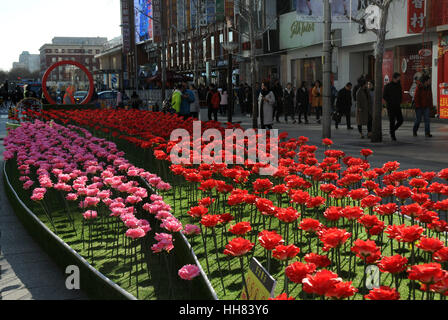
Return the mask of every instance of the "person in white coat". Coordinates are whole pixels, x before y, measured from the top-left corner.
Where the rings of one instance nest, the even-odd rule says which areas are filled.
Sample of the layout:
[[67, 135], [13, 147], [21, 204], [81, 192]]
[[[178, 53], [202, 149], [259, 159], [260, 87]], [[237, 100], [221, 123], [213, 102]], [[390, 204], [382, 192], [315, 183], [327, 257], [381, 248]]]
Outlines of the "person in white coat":
[[275, 95], [270, 89], [269, 83], [263, 81], [260, 94], [258, 100], [259, 111], [261, 126], [262, 129], [272, 129], [273, 121], [273, 116], [275, 100]]
[[196, 88], [194, 84], [190, 84], [190, 89], [193, 93], [195, 97], [195, 101], [194, 102], [190, 104], [190, 116], [196, 119], [199, 119], [200, 107], [200, 102], [198, 90]]

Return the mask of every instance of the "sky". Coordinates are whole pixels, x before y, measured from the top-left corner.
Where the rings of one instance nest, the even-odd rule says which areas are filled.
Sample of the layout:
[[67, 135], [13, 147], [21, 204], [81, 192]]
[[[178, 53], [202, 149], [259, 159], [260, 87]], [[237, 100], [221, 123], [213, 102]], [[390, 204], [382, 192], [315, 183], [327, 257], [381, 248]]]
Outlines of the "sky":
[[32, 54], [39, 54], [39, 48], [46, 43], [51, 43], [52, 38], [56, 36], [91, 37], [105, 37], [109, 40], [121, 34], [120, 0], [4, 0], [0, 0], [0, 28], [1, 32], [0, 63], [0, 69], [8, 71], [12, 68], [12, 63], [17, 61], [22, 51], [28, 51]]

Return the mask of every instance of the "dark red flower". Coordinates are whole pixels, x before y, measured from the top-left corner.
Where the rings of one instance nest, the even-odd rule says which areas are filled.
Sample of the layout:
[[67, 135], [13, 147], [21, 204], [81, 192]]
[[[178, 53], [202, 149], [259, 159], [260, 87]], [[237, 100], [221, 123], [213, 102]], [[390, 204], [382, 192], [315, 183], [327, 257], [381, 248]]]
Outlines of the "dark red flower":
[[348, 194], [348, 196], [352, 198], [354, 200], [360, 200], [368, 196], [369, 194], [369, 190], [364, 188], [359, 189], [351, 190]]
[[433, 254], [433, 260], [440, 262], [447, 262], [448, 260], [448, 247], [444, 247], [442, 248]]
[[193, 207], [188, 211], [188, 215], [189, 215], [194, 218], [201, 218], [208, 213], [208, 209], [206, 207], [202, 206], [196, 206], [198, 207]]
[[424, 230], [423, 228], [417, 225], [415, 225], [407, 227], [404, 225], [402, 225], [398, 227], [398, 231], [399, 233], [396, 239], [401, 242], [411, 243], [416, 241], [419, 240]]
[[351, 220], [355, 220], [360, 218], [364, 213], [363, 209], [359, 207], [346, 207], [341, 210], [342, 216], [346, 219]]
[[340, 207], [336, 207], [332, 206], [332, 207], [327, 208], [324, 213], [324, 216], [327, 220], [332, 221], [338, 221], [342, 216], [342, 211], [341, 213], [342, 208]]
[[307, 263], [311, 263], [316, 265], [317, 268], [324, 268], [330, 265], [331, 265], [331, 260], [325, 255], [319, 255], [315, 253], [307, 253], [309, 254], [305, 255], [304, 259]]
[[371, 240], [366, 240], [358, 239], [354, 242], [354, 246], [350, 250], [356, 254], [356, 256], [357, 256], [368, 263], [373, 263], [378, 260], [381, 256], [381, 254], [379, 248], [377, 247], [375, 242]]
[[373, 154], [373, 151], [370, 149], [362, 149], [360, 152], [362, 156], [367, 157], [368, 157]]

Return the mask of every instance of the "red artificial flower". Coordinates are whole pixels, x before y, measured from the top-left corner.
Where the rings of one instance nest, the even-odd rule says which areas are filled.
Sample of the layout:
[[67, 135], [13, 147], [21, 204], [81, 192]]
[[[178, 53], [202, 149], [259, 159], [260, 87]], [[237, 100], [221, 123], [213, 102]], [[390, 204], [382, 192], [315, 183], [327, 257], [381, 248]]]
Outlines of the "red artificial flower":
[[297, 261], [286, 267], [285, 272], [286, 275], [291, 282], [298, 283], [302, 283], [302, 280], [308, 276], [308, 275], [313, 273], [316, 269], [316, 265], [312, 263], [305, 264]]
[[294, 204], [295, 203], [303, 205], [304, 204], [310, 199], [310, 197], [309, 193], [306, 192], [301, 190], [295, 190], [297, 191], [293, 191], [291, 195], [290, 194], [291, 200]]
[[332, 206], [332, 207], [327, 208], [324, 213], [324, 216], [327, 220], [332, 221], [337, 221], [342, 217], [342, 213], [341, 212], [342, 208], [340, 207], [336, 207]]
[[362, 156], [367, 157], [368, 157], [373, 154], [373, 151], [370, 149], [362, 149], [360, 152]]
[[299, 218], [300, 214], [299, 215], [298, 211], [291, 207], [287, 208], [278, 208], [277, 212], [275, 215], [279, 220], [285, 223], [291, 223], [295, 221]]
[[415, 225], [407, 227], [404, 225], [402, 225], [398, 227], [398, 231], [399, 233], [396, 239], [401, 242], [411, 243], [416, 241], [419, 240], [424, 230], [423, 228], [417, 225]]
[[254, 183], [253, 181], [253, 187], [255, 192], [258, 193], [266, 193], [272, 188], [273, 184], [269, 179], [256, 179]]
[[331, 249], [339, 247], [347, 241], [347, 239], [351, 237], [351, 233], [347, 233], [345, 229], [331, 228], [327, 228], [329, 229], [324, 229], [322, 230], [318, 233], [320, 241], [324, 244], [323, 251], [328, 251]]
[[377, 205], [381, 200], [381, 198], [373, 195], [368, 195], [368, 196], [362, 199], [361, 202], [361, 207], [366, 208], [371, 208]]
[[330, 139], [326, 138], [322, 140], [322, 144], [327, 146], [331, 146], [333, 143], [334, 142]]
[[283, 293], [274, 298], [270, 298], [267, 300], [295, 300], [295, 298], [293, 297], [288, 297], [286, 293]]
[[202, 206], [196, 206], [198, 207], [193, 207], [187, 212], [188, 214], [189, 215], [194, 218], [201, 218], [208, 213], [208, 209], [206, 207]]
[[342, 216], [346, 219], [351, 220], [355, 220], [360, 218], [364, 213], [363, 209], [359, 207], [346, 207], [341, 210]]
[[375, 242], [371, 240], [366, 240], [358, 239], [354, 242], [354, 246], [350, 250], [356, 254], [356, 256], [357, 256], [368, 263], [373, 263], [379, 259], [381, 255], [379, 248], [377, 247]]
[[198, 203], [199, 205], [204, 207], [208, 207], [212, 204], [214, 203], [215, 199], [212, 199], [209, 197], [202, 199], [198, 201]]
[[411, 268], [407, 270], [409, 279], [421, 282], [425, 284], [432, 284], [437, 282], [444, 278], [444, 273], [440, 264], [438, 263], [430, 263], [426, 264], [418, 265], [411, 266]]
[[337, 274], [325, 269], [317, 271], [315, 275], [309, 275], [303, 279], [302, 283], [303, 285], [303, 291], [307, 292], [307, 293], [320, 295], [322, 296], [327, 294], [330, 290], [334, 289], [337, 283], [341, 282], [341, 278], [339, 278]]
[[201, 224], [208, 228], [212, 228], [216, 227], [220, 222], [221, 224], [221, 216], [219, 215], [204, 215], [201, 220]]
[[383, 257], [383, 259], [377, 264], [381, 272], [387, 272], [393, 274], [401, 273], [401, 272], [405, 271], [408, 262], [407, 258], [400, 255], [394, 255], [396, 256], [387, 257]]
[[411, 197], [412, 196], [412, 192], [410, 188], [404, 186], [400, 186], [395, 188], [394, 193], [395, 196], [402, 201], [403, 201]]
[[284, 184], [280, 184], [275, 186], [270, 190], [274, 193], [277, 194], [285, 194], [288, 190], [287, 186]]
[[234, 220], [234, 217], [229, 213], [225, 213], [220, 215], [221, 221], [222, 224], [226, 224]]
[[331, 184], [321, 184], [320, 186], [320, 190], [323, 192], [328, 194], [332, 192], [338, 188], [335, 185]]
[[408, 205], [404, 205], [400, 207], [401, 214], [406, 215], [412, 217], [417, 217], [423, 213], [423, 209], [422, 208], [419, 204], [415, 203]]
[[281, 235], [277, 234], [277, 232], [275, 231], [271, 231], [265, 230], [261, 232], [260, 232], [258, 236], [258, 240], [261, 246], [267, 250], [272, 250], [277, 246], [284, 243], [284, 240], [283, 240]]
[[305, 255], [304, 259], [307, 263], [311, 263], [315, 265], [316, 265], [317, 268], [324, 268], [330, 265], [331, 265], [331, 260], [325, 255], [319, 255], [315, 253], [307, 253], [309, 254]]
[[250, 242], [249, 240], [242, 238], [236, 238], [232, 240], [224, 247], [226, 248], [223, 253], [230, 256], [237, 257], [245, 255], [248, 252], [253, 248], [255, 244]]
[[425, 251], [433, 253], [443, 248], [443, 242], [437, 238], [434, 238], [422, 237], [419, 241], [416, 246], [422, 250]]
[[255, 204], [258, 210], [264, 215], [272, 216], [276, 214], [275, 207], [271, 200], [263, 198], [257, 198], [255, 202]]
[[306, 202], [306, 206], [309, 208], [317, 208], [325, 204], [326, 201], [325, 198], [318, 196], [316, 197], [312, 197]]
[[387, 286], [382, 286], [379, 288], [375, 288], [371, 290], [368, 295], [363, 296], [367, 299], [374, 300], [398, 300], [400, 299], [400, 295], [395, 288], [391, 288]]
[[357, 291], [358, 293], [358, 289], [353, 286], [351, 281], [347, 282], [338, 282], [333, 286], [329, 288], [325, 295], [326, 296], [330, 298], [339, 300], [347, 298], [353, 296]]
[[348, 196], [352, 198], [354, 200], [360, 200], [368, 196], [369, 194], [369, 190], [364, 188], [360, 188], [360, 189], [351, 190], [348, 194]]
[[292, 259], [297, 256], [297, 255], [300, 251], [300, 248], [297, 247], [292, 244], [286, 246], [282, 245], [277, 245], [273, 251], [273, 257], [279, 260], [283, 261]]
[[306, 232], [315, 233], [319, 231], [322, 227], [322, 225], [320, 222], [320, 221], [310, 218], [306, 218], [302, 220], [298, 228]]
[[448, 247], [444, 247], [434, 253], [433, 254], [433, 260], [440, 262], [447, 262], [448, 260]]
[[250, 222], [241, 222], [234, 225], [229, 228], [229, 232], [230, 232], [235, 235], [244, 235], [250, 231], [252, 230], [252, 228], [250, 224]]

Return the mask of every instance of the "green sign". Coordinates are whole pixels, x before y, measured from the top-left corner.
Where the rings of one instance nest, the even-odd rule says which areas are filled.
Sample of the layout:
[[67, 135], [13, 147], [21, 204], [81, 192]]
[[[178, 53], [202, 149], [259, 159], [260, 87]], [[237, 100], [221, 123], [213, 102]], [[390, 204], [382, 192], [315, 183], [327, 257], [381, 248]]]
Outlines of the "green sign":
[[298, 20], [296, 12], [291, 12], [280, 17], [280, 49], [287, 49], [300, 48], [315, 45], [323, 42], [323, 31], [322, 24], [320, 23], [305, 21]]

